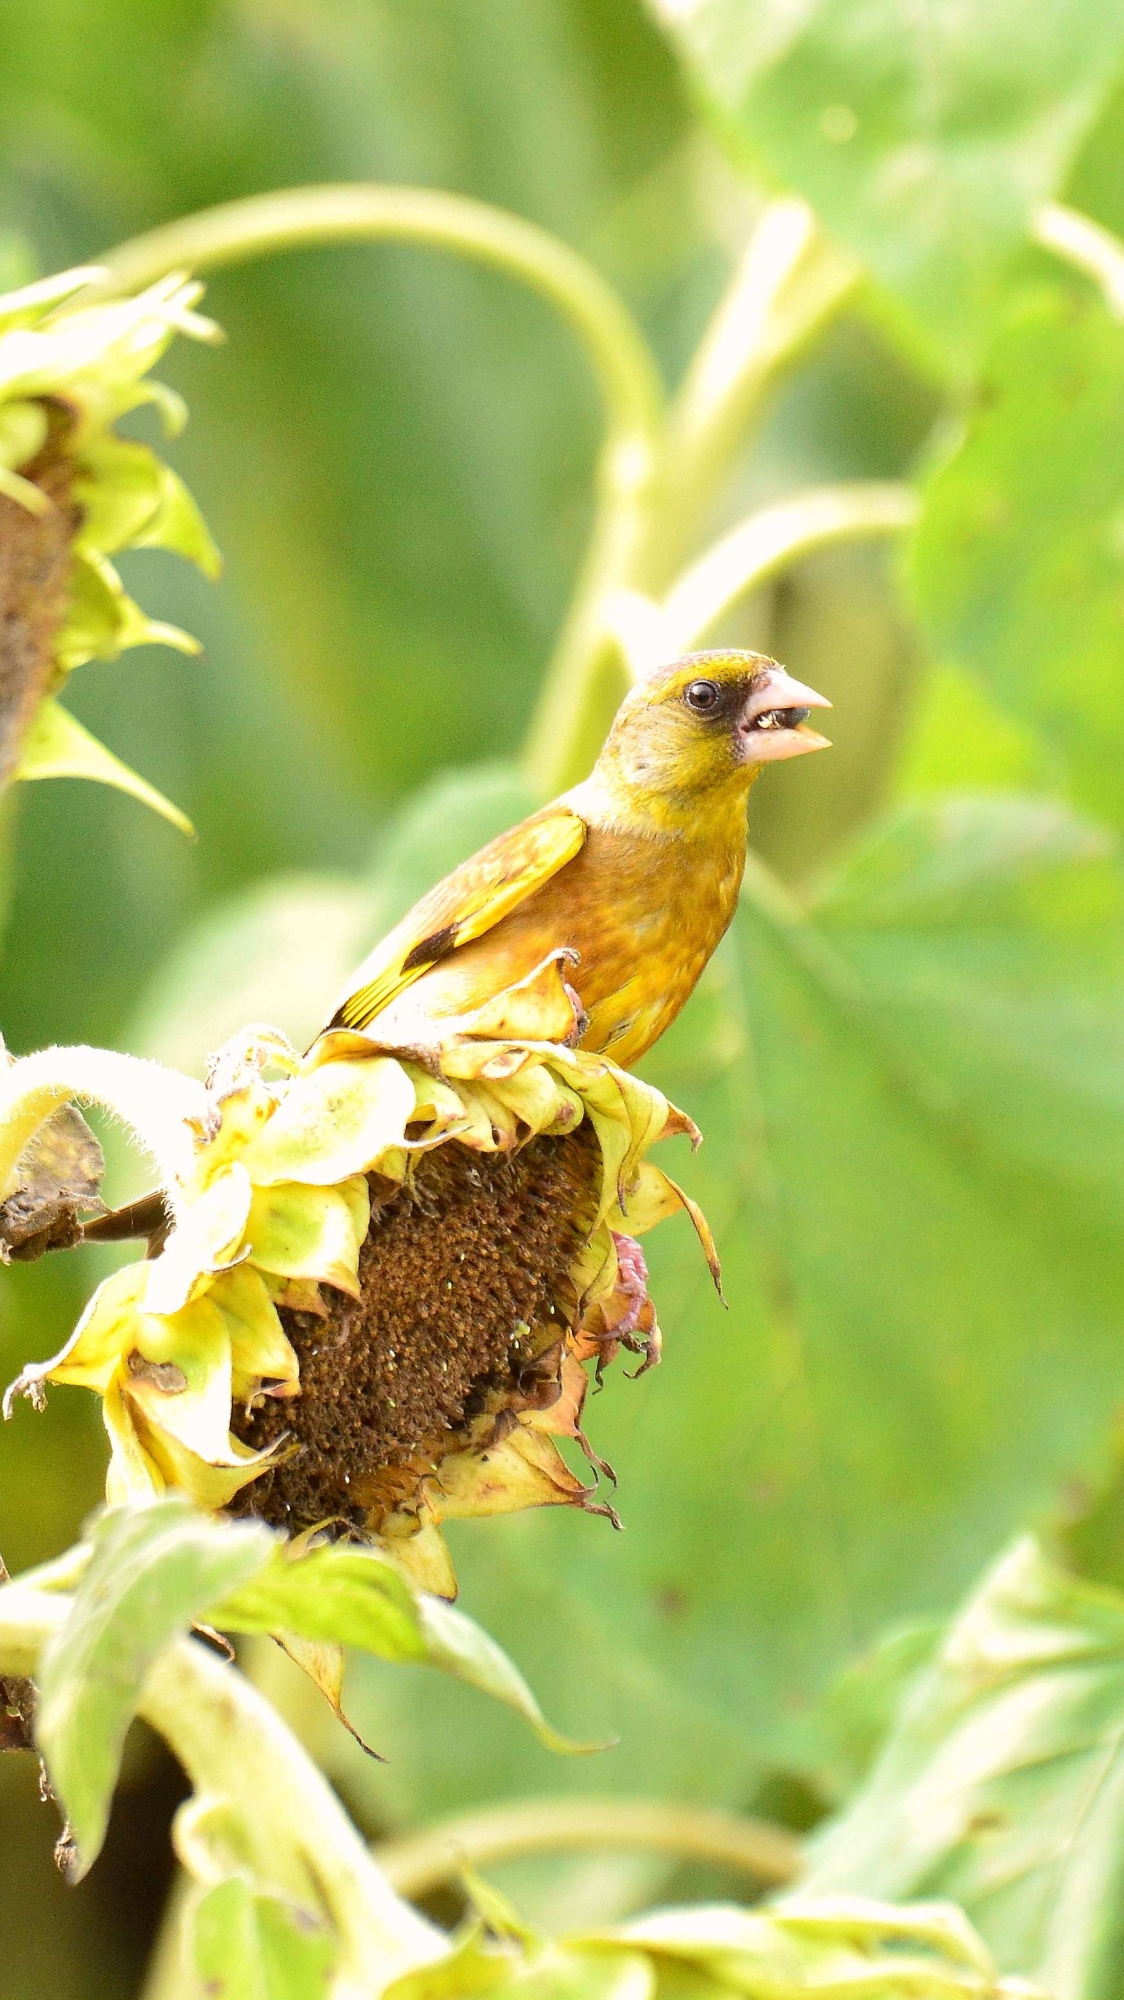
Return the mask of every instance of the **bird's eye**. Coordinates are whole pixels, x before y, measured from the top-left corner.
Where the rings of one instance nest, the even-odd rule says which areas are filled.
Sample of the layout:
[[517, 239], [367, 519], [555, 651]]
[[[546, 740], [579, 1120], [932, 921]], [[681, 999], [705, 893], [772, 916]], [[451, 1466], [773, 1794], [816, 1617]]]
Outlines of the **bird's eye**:
[[701, 679], [690, 683], [685, 691], [685, 699], [689, 707], [698, 714], [712, 713], [720, 701], [721, 691], [719, 684], [711, 680]]

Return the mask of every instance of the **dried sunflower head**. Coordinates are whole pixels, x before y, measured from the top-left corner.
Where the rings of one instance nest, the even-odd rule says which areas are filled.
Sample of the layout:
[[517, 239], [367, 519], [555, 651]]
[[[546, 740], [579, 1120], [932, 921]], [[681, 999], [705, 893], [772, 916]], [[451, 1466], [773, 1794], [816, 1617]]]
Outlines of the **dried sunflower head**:
[[217, 329], [193, 310], [203, 287], [180, 276], [163, 279], [137, 296], [99, 301], [96, 288], [104, 272], [78, 268], [0, 297], [0, 662], [0, 785], [10, 779], [79, 774], [119, 785], [186, 826], [181, 814], [94, 741], [54, 698], [72, 669], [91, 658], [108, 659], [135, 645], [159, 641], [191, 652], [198, 649], [188, 634], [148, 618], [125, 592], [111, 557], [140, 546], [172, 549], [215, 576], [219, 555], [191, 497], [175, 473], [147, 446], [116, 434], [115, 421], [142, 403], [155, 403], [170, 433], [181, 428], [187, 414], [180, 398], [148, 374], [177, 332], [200, 339], [217, 339]]
[[190, 1118], [190, 1144], [165, 1190], [170, 1226], [157, 1255], [122, 1268], [99, 1288], [68, 1345], [52, 1360], [27, 1369], [13, 1390], [40, 1396], [43, 1381], [81, 1383], [100, 1392], [112, 1446], [109, 1497], [181, 1487], [206, 1507], [235, 1506], [297, 1530], [334, 1519], [379, 1537], [429, 1590], [455, 1588], [439, 1525], [444, 1519], [552, 1504], [594, 1506], [593, 1489], [569, 1468], [554, 1439], [583, 1439], [581, 1416], [589, 1360], [603, 1366], [623, 1343], [655, 1359], [659, 1340], [636, 1236], [679, 1207], [690, 1212], [713, 1264], [709, 1234], [695, 1206], [646, 1155], [656, 1138], [695, 1129], [659, 1092], [606, 1060], [566, 1046], [574, 1010], [555, 956], [524, 982], [492, 1001], [424, 1062], [351, 1033], [325, 1035], [303, 1062], [273, 1030], [250, 1030], [214, 1062], [205, 1096]]

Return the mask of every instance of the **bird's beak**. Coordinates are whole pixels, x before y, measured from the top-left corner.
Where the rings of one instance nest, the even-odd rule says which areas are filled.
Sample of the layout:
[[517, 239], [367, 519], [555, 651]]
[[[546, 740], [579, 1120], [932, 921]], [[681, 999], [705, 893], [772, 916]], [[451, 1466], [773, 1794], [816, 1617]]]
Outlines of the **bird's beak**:
[[782, 667], [770, 667], [756, 678], [738, 719], [737, 734], [742, 760], [746, 765], [779, 760], [830, 746], [830, 740], [807, 726], [808, 712], [814, 708], [829, 708], [833, 705], [823, 696], [792, 678]]

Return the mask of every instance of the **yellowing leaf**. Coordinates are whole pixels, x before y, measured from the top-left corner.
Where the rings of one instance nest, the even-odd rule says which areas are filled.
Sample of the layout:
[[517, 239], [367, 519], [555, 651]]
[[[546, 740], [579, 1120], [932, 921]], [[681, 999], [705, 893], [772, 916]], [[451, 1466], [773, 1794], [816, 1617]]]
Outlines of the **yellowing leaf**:
[[204, 1604], [245, 1579], [269, 1557], [272, 1538], [259, 1526], [229, 1524], [220, 1532], [186, 1503], [173, 1501], [129, 1510], [115, 1509], [103, 1517], [95, 1530], [93, 1554], [78, 1586], [67, 1619], [46, 1653], [41, 1672], [38, 1735], [55, 1789], [70, 1820], [78, 1845], [77, 1876], [85, 1872], [101, 1845], [124, 1738], [149, 1667], [167, 1641], [197, 1618]]

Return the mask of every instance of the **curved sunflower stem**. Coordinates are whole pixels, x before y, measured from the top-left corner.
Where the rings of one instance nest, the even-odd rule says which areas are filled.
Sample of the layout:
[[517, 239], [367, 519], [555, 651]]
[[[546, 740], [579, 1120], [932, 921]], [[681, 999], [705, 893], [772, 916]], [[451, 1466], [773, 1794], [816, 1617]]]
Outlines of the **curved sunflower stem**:
[[843, 305], [859, 281], [861, 266], [829, 243], [807, 203], [788, 195], [767, 204], [673, 402], [656, 486], [654, 518], [637, 579], [641, 589], [665, 590], [698, 536], [722, 479], [775, 382]]
[[904, 532], [915, 524], [919, 510], [918, 494], [900, 483], [871, 481], [817, 488], [754, 513], [711, 548], [677, 580], [663, 602], [660, 637], [671, 658], [698, 645], [718, 620], [746, 595], [763, 586], [791, 564], [836, 543]]
[[1101, 287], [1110, 310], [1118, 317], [1124, 317], [1124, 242], [1082, 213], [1059, 203], [1048, 203], [1039, 210], [1032, 223], [1032, 235], [1039, 244], [1074, 265]]
[[155, 1062], [81, 1045], [49, 1048], [21, 1058], [0, 1075], [0, 1200], [11, 1193], [20, 1156], [41, 1126], [62, 1106], [74, 1101], [107, 1109], [124, 1123], [139, 1146], [154, 1159], [163, 1181], [172, 1179], [188, 1164], [194, 1147], [189, 1121], [206, 1119], [207, 1100], [203, 1085]]
[[524, 752], [524, 766], [533, 785], [545, 795], [585, 775], [628, 680], [684, 647], [658, 635], [658, 621], [649, 614], [697, 540], [733, 456], [774, 382], [847, 299], [860, 277], [860, 267], [829, 244], [805, 202], [788, 196], [767, 205], [672, 406], [653, 465], [631, 488], [631, 502], [601, 516], [611, 531], [594, 548], [541, 693]]
[[391, 1885], [403, 1896], [421, 1897], [466, 1865], [478, 1867], [529, 1854], [573, 1849], [584, 1853], [593, 1848], [658, 1851], [680, 1859], [700, 1860], [743, 1873], [759, 1883], [773, 1886], [793, 1882], [803, 1866], [800, 1845], [792, 1835], [766, 1822], [716, 1809], [650, 1800], [552, 1797], [516, 1802], [446, 1820], [417, 1835], [381, 1844], [374, 1852]]
[[[604, 485], [593, 535], [571, 606], [544, 681], [524, 749], [522, 766], [533, 788], [545, 795], [584, 775], [599, 750], [607, 717], [619, 698], [622, 684], [622, 659], [611, 610], [639, 562], [650, 517], [649, 494], [655, 458], [653, 451], [630, 453], [626, 446], [613, 468], [612, 489]], [[606, 451], [603, 476], [610, 458]]]
[[584, 773], [627, 677], [615, 618], [622, 594], [663, 591], [689, 547], [744, 429], [772, 382], [846, 298], [858, 278], [858, 267], [827, 243], [806, 203], [792, 197], [773, 202], [764, 212], [667, 420], [658, 370], [645, 339], [619, 295], [571, 248], [521, 219], [471, 199], [426, 189], [342, 184], [282, 191], [223, 205], [128, 241], [101, 258], [103, 295], [133, 290], [179, 269], [203, 270], [278, 251], [334, 241], [393, 240], [453, 250], [522, 280], [549, 301], [581, 337], [600, 384], [608, 430], [598, 469], [598, 504], [591, 542], [528, 736], [523, 763], [533, 786], [547, 793]]
[[400, 241], [454, 251], [521, 280], [551, 303], [582, 340], [600, 387], [608, 426], [597, 475], [597, 507], [590, 545], [542, 696], [526, 757], [532, 781], [548, 787], [555, 767], [580, 763], [585, 753], [586, 719], [605, 669], [604, 602], [630, 573], [645, 528], [647, 495], [662, 437], [664, 395], [657, 368], [643, 335], [619, 296], [584, 259], [556, 238], [517, 217], [471, 199], [431, 190], [373, 185], [337, 185], [292, 190], [240, 200], [196, 215], [124, 244], [102, 258], [108, 291], [130, 290], [178, 268], [197, 271], [283, 250], [336, 241]]
[[[157, 1660], [145, 1686], [139, 1713], [169, 1743], [200, 1797], [232, 1806], [247, 1830], [266, 1885], [276, 1885], [311, 1903], [326, 1905], [339, 1939], [340, 1957], [332, 1984], [333, 2000], [373, 2000], [393, 1977], [445, 1954], [445, 1939], [397, 1896], [342, 1809], [327, 1782], [270, 1705], [240, 1674], [194, 1640], [175, 1641]], [[69, 1598], [39, 1591], [18, 1580], [0, 1589], [0, 1675], [34, 1675], [45, 1645], [63, 1623], [71, 1607]]]
[[557, 238], [518, 217], [474, 199], [427, 189], [366, 184], [335, 184], [279, 191], [224, 204], [134, 238], [101, 256], [102, 293], [130, 292], [180, 269], [199, 271], [282, 251], [334, 242], [405, 241], [457, 252], [522, 280], [552, 303], [582, 339], [601, 385], [613, 443], [627, 437], [649, 439], [659, 419], [663, 394], [648, 344], [618, 295], [584, 259]]
[[921, 503], [912, 488], [893, 482], [858, 482], [812, 490], [754, 513], [711, 548], [678, 578], [662, 604], [638, 590], [617, 590], [606, 607], [606, 626], [616, 645], [627, 678], [635, 683], [660, 664], [698, 648], [718, 620], [751, 592], [762, 587], [795, 561], [838, 543], [904, 532], [915, 524]]

